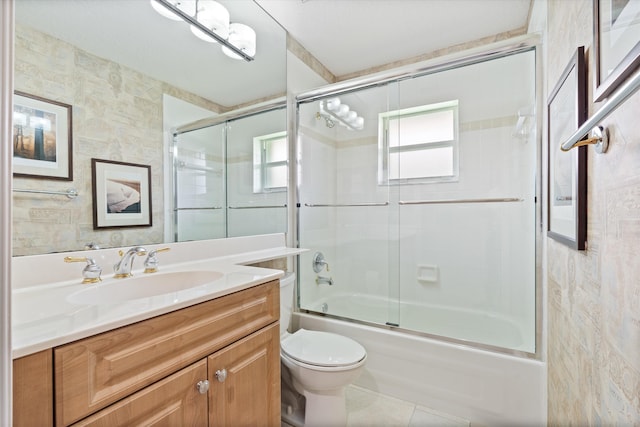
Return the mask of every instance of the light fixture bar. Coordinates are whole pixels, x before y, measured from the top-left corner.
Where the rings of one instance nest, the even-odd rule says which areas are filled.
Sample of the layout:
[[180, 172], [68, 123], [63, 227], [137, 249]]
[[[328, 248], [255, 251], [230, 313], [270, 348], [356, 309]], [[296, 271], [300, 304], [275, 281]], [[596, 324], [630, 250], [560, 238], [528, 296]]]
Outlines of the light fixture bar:
[[251, 56], [247, 55], [246, 53], [203, 25], [194, 18], [185, 13], [177, 7], [173, 5], [166, 0], [154, 0], [159, 4], [171, 11], [209, 36], [213, 38], [221, 44], [240, 56], [240, 57], [249, 63], [255, 59]]
[[[338, 112], [337, 106], [346, 104], [341, 104], [338, 98], [333, 98], [326, 101], [320, 101], [319, 110], [317, 114], [318, 118], [323, 117], [327, 122], [327, 127], [333, 127], [329, 122], [337, 123], [344, 126], [349, 129], [355, 131], [363, 129], [364, 122], [362, 118], [354, 114], [354, 119], [357, 118], [359, 122], [347, 119], [345, 116]], [[335, 106], [333, 109], [330, 102], [333, 102]], [[351, 111], [347, 106], [346, 110], [347, 112]]]

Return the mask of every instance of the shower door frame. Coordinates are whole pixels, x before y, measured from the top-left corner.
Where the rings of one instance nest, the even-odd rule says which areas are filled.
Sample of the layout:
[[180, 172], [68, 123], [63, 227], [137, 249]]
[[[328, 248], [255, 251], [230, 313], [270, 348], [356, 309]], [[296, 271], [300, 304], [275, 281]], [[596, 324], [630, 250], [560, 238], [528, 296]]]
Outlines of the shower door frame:
[[[177, 198], [178, 191], [177, 166], [175, 149], [178, 143], [177, 139], [180, 135], [212, 127], [223, 124], [225, 125], [224, 135], [223, 152], [224, 163], [223, 170], [224, 204], [221, 208], [225, 210], [224, 217], [224, 234], [223, 238], [229, 237], [228, 220], [228, 204], [227, 159], [227, 139], [228, 137], [226, 127], [229, 122], [281, 109], [286, 109], [287, 115], [289, 110], [286, 99], [278, 99], [260, 106], [245, 110], [231, 112], [208, 118], [197, 120], [172, 129], [171, 134], [171, 146], [169, 150], [171, 154], [172, 178], [171, 188], [173, 193], [171, 198], [173, 205], [171, 210], [173, 218], [172, 219], [173, 234], [174, 241], [178, 242], [178, 218], [177, 211], [178, 202]], [[291, 186], [286, 190], [289, 194]], [[289, 215], [286, 220], [289, 221]], [[291, 197], [287, 194], [287, 198]]]
[[[464, 52], [430, 60], [402, 68], [336, 83], [299, 94], [291, 101], [288, 111], [292, 112], [289, 118], [289, 126], [292, 131], [290, 139], [289, 159], [294, 160], [289, 162], [289, 206], [291, 206], [288, 245], [300, 248], [300, 186], [298, 178], [301, 160], [300, 155], [299, 120], [300, 104], [307, 103], [330, 96], [335, 96], [401, 80], [436, 73], [529, 51], [534, 51], [535, 65], [534, 91], [535, 95], [535, 111], [542, 112], [542, 52], [539, 35], [527, 35]], [[543, 360], [546, 353], [542, 336], [545, 312], [543, 302], [543, 282], [544, 278], [542, 260], [543, 231], [545, 227], [541, 201], [544, 200], [541, 193], [545, 187], [542, 158], [542, 127], [543, 119], [542, 114], [536, 114], [535, 133], [536, 153], [535, 204], [535, 353], [468, 341], [375, 323], [327, 314], [325, 316], [349, 322], [390, 330], [484, 350], [535, 360]], [[316, 312], [300, 308], [299, 279], [296, 283], [294, 311], [318, 315]], [[295, 274], [300, 272], [299, 257], [294, 266]]]

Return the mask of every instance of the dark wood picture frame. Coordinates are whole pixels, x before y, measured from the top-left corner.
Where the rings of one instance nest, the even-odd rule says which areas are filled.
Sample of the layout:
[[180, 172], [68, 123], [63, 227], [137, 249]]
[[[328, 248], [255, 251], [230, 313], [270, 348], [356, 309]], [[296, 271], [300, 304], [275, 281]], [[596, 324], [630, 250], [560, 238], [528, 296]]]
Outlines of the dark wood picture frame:
[[13, 101], [13, 176], [20, 177], [73, 181], [73, 151], [72, 106], [66, 104], [15, 90]]
[[587, 91], [584, 46], [579, 46], [550, 95], [547, 104], [548, 130], [548, 150], [547, 235], [557, 241], [577, 250], [584, 250], [586, 246], [587, 224], [587, 146], [574, 148], [567, 152], [560, 150], [561, 145], [587, 118]]
[[[594, 102], [599, 102], [604, 100], [612, 94], [636, 69], [640, 68], [640, 31], [629, 31], [621, 37], [617, 37], [618, 43], [622, 40], [627, 44], [634, 45], [625, 50], [623, 58], [618, 58], [610, 72], [605, 72], [606, 65], [602, 59], [613, 49], [605, 41], [611, 31], [615, 28], [618, 33], [623, 32], [630, 27], [625, 27], [626, 19], [622, 19], [627, 15], [632, 14], [635, 20], [640, 19], [640, 6], [637, 0], [593, 0], [594, 22], [594, 38], [595, 66], [594, 77], [595, 81], [594, 88]], [[632, 7], [636, 8], [630, 11], [625, 14], [625, 10]]]
[[139, 227], [152, 226], [151, 191], [151, 169], [150, 165], [146, 165], [91, 158], [92, 174], [93, 214], [93, 229], [100, 229], [128, 227]]

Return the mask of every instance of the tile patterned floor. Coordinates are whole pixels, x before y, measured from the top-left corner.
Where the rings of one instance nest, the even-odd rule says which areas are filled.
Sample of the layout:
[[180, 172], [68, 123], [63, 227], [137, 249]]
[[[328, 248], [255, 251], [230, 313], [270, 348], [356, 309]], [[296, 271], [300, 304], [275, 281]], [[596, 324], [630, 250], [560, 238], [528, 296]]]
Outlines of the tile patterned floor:
[[[430, 409], [391, 397], [383, 395], [367, 389], [352, 385], [346, 389], [346, 397], [348, 417], [346, 427], [470, 427], [470, 422], [450, 415], [439, 413]], [[283, 422], [281, 427], [293, 427]]]
[[348, 416], [347, 427], [428, 427], [432, 426], [445, 427], [469, 427], [469, 422], [456, 417], [441, 413], [404, 401], [387, 396], [353, 385], [347, 388], [347, 408]]

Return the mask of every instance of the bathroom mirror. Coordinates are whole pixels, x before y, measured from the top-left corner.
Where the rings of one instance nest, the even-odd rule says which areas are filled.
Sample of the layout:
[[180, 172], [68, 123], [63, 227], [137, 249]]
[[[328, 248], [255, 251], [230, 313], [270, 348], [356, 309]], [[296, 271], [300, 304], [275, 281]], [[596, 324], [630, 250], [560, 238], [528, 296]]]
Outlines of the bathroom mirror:
[[[155, 11], [148, 0], [99, 1], [95, 0], [15, 0], [15, 90], [70, 105], [72, 119], [73, 181], [66, 181], [27, 177], [14, 177], [14, 189], [58, 192], [73, 188], [79, 193], [75, 198], [58, 195], [13, 192], [13, 240], [14, 256], [80, 250], [89, 242], [104, 248], [171, 241], [164, 229], [165, 218], [172, 207], [172, 190], [165, 182], [165, 174], [172, 174], [169, 150], [171, 139], [168, 130], [194, 120], [245, 109], [281, 98], [286, 95], [286, 32], [252, 0], [218, 0], [228, 9], [231, 22], [246, 24], [256, 31], [256, 53], [253, 61], [238, 60], [225, 55], [218, 44], [204, 41], [194, 35], [186, 22], [167, 19]], [[152, 226], [121, 229], [94, 230], [92, 214], [91, 158], [147, 165], [151, 167]]]

